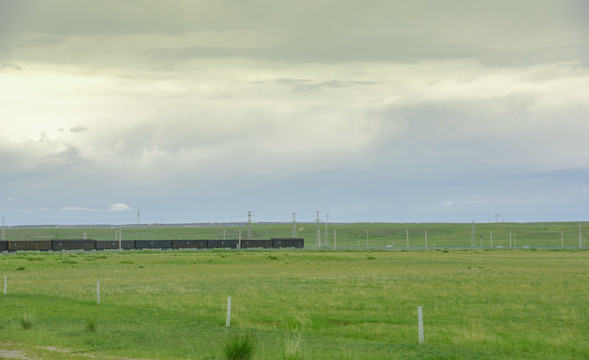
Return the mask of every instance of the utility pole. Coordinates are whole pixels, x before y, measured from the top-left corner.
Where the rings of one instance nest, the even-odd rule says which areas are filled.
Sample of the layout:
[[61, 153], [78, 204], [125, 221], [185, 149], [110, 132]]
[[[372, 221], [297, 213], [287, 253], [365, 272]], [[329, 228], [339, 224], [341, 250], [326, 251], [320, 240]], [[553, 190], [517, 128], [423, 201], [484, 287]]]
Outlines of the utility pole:
[[471, 235], [471, 248], [474, 248], [475, 246], [475, 235], [474, 224], [474, 220], [472, 220]]
[[137, 225], [141, 224], [140, 223], [140, 210], [138, 210], [137, 213]]
[[248, 240], [252, 240], [253, 236], [252, 231], [252, 212], [250, 211], [248, 211], [248, 222], [247, 220], [248, 227], [248, 231], [247, 238]]
[[336, 229], [334, 229], [333, 232], [333, 236], [334, 242], [333, 240], [334, 245], [333, 247], [335, 251], [337, 248], [337, 244]]
[[324, 239], [325, 245], [328, 249], [329, 247], [329, 243], [328, 228], [329, 216], [330, 215], [326, 214], [325, 218], [325, 222]]
[[369, 240], [368, 233], [368, 228], [366, 231], [366, 246], [367, 250], [369, 248], [368, 244]]
[[298, 237], [296, 221], [296, 213], [294, 212], [292, 212], [292, 231], [291, 236], [292, 238], [296, 238]]
[[579, 222], [579, 249], [583, 248], [582, 247], [582, 224], [583, 223]]
[[320, 213], [319, 211], [315, 211], [316, 213], [316, 220], [315, 220], [317, 225], [316, 232], [316, 245], [319, 249], [321, 246], [321, 240], [320, 221]]

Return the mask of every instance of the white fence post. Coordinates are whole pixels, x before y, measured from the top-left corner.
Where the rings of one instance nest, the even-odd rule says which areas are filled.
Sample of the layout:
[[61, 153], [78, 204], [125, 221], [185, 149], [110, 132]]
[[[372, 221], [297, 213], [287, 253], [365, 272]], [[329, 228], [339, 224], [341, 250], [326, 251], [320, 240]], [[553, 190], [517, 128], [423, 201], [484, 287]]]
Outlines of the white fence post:
[[97, 305], [100, 305], [100, 281], [97, 281]]
[[227, 308], [226, 325], [226, 327], [228, 327], [230, 326], [231, 308], [231, 296], [228, 297]]
[[423, 315], [422, 306], [418, 306], [418, 325], [419, 341], [419, 345], [424, 344], [424, 332]]
[[7, 276], [5, 276], [4, 279], [4, 295], [7, 295]]

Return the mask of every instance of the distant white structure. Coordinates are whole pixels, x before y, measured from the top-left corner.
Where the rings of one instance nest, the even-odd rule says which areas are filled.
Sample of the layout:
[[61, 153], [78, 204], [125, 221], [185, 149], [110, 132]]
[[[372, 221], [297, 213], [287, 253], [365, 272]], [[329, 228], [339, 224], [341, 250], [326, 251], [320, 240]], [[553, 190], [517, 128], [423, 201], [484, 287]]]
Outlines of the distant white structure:
[[252, 211], [248, 211], [248, 222], [247, 220], [248, 225], [248, 229], [247, 240], [252, 240], [253, 236], [252, 227]]
[[296, 221], [296, 213], [294, 212], [292, 212], [292, 231], [291, 236], [292, 238], [296, 238], [298, 237]]
[[317, 226], [316, 235], [316, 245], [319, 249], [321, 246], [321, 239], [320, 220], [320, 213], [319, 211], [315, 211], [316, 213], [316, 222]]

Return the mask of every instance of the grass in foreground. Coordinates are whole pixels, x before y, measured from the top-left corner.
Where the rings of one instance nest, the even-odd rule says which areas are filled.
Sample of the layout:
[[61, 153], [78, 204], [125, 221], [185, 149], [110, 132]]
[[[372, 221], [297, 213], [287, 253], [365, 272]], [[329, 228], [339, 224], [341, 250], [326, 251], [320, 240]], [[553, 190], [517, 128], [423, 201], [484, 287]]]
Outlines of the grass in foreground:
[[[470, 251], [324, 252], [286, 251], [260, 252], [250, 251], [79, 253], [48, 254], [26, 253], [0, 256], [0, 273], [8, 276], [8, 296], [0, 295], [0, 339], [18, 344], [29, 351], [49, 347], [72, 349], [72, 354], [160, 359], [223, 359], [223, 345], [234, 331], [239, 336], [251, 335], [256, 344], [255, 359], [589, 359], [589, 341], [586, 336], [589, 314], [585, 302], [589, 295], [589, 253], [580, 251]], [[420, 304], [424, 309], [426, 345], [417, 345], [417, 308]], [[225, 328], [226, 296], [232, 296], [232, 328]], [[24, 331], [21, 314], [34, 314], [35, 325]], [[101, 282], [101, 304], [96, 306], [96, 283]]]

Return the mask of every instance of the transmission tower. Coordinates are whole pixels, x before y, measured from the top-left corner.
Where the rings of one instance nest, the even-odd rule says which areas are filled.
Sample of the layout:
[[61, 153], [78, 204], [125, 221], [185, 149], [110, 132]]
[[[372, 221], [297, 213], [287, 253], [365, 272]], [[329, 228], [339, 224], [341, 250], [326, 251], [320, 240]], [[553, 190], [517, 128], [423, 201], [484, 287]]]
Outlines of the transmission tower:
[[297, 232], [296, 217], [296, 213], [294, 212], [292, 212], [292, 232], [291, 237], [293, 238], [297, 238], [298, 236]]
[[319, 211], [315, 211], [316, 213], [316, 222], [317, 226], [316, 235], [316, 244], [319, 249], [321, 246], [321, 238], [320, 219], [320, 213]]
[[252, 240], [253, 237], [252, 232], [252, 212], [250, 211], [248, 211], [248, 222], [247, 220], [248, 226], [248, 231], [247, 238], [248, 240]]

